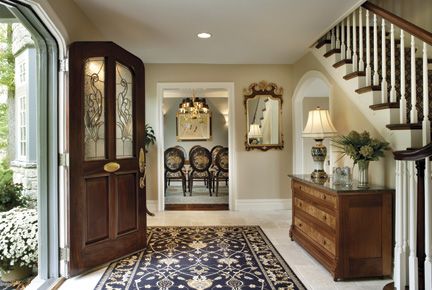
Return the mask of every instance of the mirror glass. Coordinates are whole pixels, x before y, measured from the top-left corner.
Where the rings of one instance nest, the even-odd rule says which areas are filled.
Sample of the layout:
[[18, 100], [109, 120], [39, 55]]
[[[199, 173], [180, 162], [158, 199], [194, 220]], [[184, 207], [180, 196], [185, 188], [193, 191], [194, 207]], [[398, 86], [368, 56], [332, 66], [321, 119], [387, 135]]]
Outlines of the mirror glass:
[[281, 125], [282, 99], [282, 89], [271, 83], [262, 82], [258, 84], [252, 84], [247, 92], [245, 89], [246, 127], [246, 150], [255, 149], [267, 150], [271, 148], [282, 149], [283, 145]]

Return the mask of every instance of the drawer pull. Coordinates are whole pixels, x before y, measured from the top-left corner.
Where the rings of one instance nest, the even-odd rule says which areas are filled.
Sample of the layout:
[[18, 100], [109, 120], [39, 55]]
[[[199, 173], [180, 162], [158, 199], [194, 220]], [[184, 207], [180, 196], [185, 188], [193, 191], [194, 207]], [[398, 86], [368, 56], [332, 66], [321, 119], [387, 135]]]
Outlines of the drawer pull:
[[326, 200], [327, 196], [326, 198], [326, 195], [323, 195], [323, 199]]
[[302, 227], [302, 223], [297, 224], [300, 226], [298, 227]]
[[323, 240], [323, 245], [326, 245], [326, 240]]
[[325, 214], [323, 217], [324, 220], [327, 220], [327, 216]]

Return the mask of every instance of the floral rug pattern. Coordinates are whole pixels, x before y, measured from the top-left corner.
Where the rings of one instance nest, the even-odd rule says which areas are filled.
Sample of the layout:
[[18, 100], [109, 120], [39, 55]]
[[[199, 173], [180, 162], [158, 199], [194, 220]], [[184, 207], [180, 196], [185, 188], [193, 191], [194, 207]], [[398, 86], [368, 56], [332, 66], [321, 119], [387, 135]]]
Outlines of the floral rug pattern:
[[107, 289], [194, 289], [198, 290], [213, 289], [273, 289], [277, 290], [294, 289], [306, 289], [276, 250], [259, 226], [206, 226], [201, 227], [153, 227], [149, 228], [148, 246], [146, 250], [135, 254], [111, 264], [104, 274], [96, 287], [97, 290]]

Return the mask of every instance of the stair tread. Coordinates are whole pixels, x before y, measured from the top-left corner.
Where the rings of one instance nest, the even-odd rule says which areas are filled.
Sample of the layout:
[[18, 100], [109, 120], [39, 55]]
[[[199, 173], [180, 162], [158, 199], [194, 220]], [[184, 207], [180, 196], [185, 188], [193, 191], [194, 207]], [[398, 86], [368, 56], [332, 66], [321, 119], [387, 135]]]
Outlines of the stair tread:
[[384, 103], [371, 105], [369, 107], [373, 110], [380, 110], [392, 108], [399, 108], [400, 106], [399, 102], [392, 102], [388, 103]]
[[326, 58], [331, 56], [332, 55], [336, 53], [340, 53], [341, 51], [341, 49], [333, 48], [335, 49], [332, 49], [328, 51], [324, 54], [324, 58], [325, 56]]
[[422, 128], [422, 124], [420, 123], [411, 123], [409, 124], [390, 124], [386, 125], [387, 128], [391, 130], [421, 130]]
[[331, 42], [330, 40], [326, 39], [322, 39], [318, 41], [315, 47], [318, 49], [325, 45], [326, 44], [330, 44]]
[[345, 80], [349, 80], [356, 77], [361, 76], [365, 76], [366, 74], [366, 72], [364, 71], [355, 71], [357, 72], [353, 72], [348, 74], [343, 77]]
[[341, 60], [337, 62], [334, 65], [333, 63], [333, 67], [337, 68], [345, 64], [352, 64], [352, 59], [345, 59]]
[[375, 86], [371, 85], [373, 86], [368, 86], [360, 88], [354, 91], [359, 94], [360, 94], [372, 91], [380, 91], [381, 89], [381, 87], [379, 86]]

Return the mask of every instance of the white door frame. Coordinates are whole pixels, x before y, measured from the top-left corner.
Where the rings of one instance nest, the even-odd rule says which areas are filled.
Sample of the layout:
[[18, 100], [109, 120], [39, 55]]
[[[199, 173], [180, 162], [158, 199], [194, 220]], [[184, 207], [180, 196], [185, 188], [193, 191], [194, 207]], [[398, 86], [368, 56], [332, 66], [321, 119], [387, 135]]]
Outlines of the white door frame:
[[[334, 93], [332, 84], [328, 79], [321, 71], [312, 70], [305, 73], [300, 80], [295, 88], [292, 100], [293, 114], [293, 130], [294, 134], [293, 143], [293, 174], [305, 174], [304, 170], [303, 157], [305, 153], [304, 146], [304, 141], [302, 136], [303, 126], [303, 100], [305, 96], [303, 92], [303, 88], [307, 86], [309, 82], [315, 79], [320, 79], [328, 86], [329, 90], [329, 112], [333, 120], [332, 108], [333, 94]], [[330, 166], [334, 164], [331, 150], [327, 150], [329, 151], [328, 157], [330, 161]], [[309, 150], [308, 148], [305, 150]]]
[[164, 135], [163, 112], [163, 102], [164, 90], [183, 89], [223, 89], [227, 91], [228, 95], [228, 135], [229, 157], [230, 170], [229, 171], [229, 210], [236, 210], [237, 196], [237, 177], [236, 154], [235, 114], [235, 107], [234, 84], [233, 82], [177, 82], [173, 83], [157, 82], [157, 120], [158, 120], [155, 132], [157, 143], [157, 147], [158, 185], [158, 211], [164, 211], [165, 207], [164, 182]]

